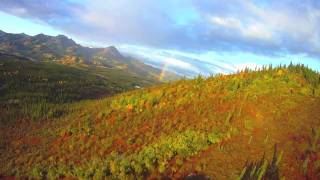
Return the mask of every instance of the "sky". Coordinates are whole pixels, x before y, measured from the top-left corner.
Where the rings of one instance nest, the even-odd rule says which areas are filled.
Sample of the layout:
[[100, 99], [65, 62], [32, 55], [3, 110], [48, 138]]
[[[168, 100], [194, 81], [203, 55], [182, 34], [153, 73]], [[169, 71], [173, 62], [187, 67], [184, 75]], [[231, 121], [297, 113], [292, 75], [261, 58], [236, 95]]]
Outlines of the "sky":
[[64, 34], [74, 39], [81, 44], [95, 46], [103, 46], [116, 45], [122, 52], [141, 59], [148, 64], [161, 68], [165, 67], [182, 75], [193, 76], [200, 74], [229, 73], [247, 67], [253, 68], [268, 64], [274, 64], [303, 63], [316, 70], [320, 71], [320, 0], [229, 0], [225, 1], [217, 0], [144, 0], [135, 1], [131, 0], [7, 0], [0, 0], [0, 29], [7, 32], [16, 33], [24, 33], [32, 35], [40, 33], [51, 35]]

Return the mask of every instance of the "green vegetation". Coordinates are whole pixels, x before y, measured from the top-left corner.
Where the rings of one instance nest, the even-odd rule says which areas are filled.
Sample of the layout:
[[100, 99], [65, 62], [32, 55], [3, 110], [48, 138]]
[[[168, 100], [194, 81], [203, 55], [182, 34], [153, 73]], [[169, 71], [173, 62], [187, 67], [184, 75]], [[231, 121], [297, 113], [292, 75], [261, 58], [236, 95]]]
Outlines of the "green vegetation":
[[[302, 65], [291, 65], [287, 67], [266, 67], [256, 71], [247, 70], [230, 75], [219, 75], [206, 78], [200, 76], [191, 80], [185, 79], [153, 87], [134, 90], [97, 100], [89, 100], [66, 104], [68, 112], [59, 118], [51, 117], [40, 123], [27, 121], [14, 124], [2, 125], [0, 148], [0, 162], [7, 165], [0, 168], [0, 175], [38, 178], [119, 179], [149, 179], [162, 177], [175, 179], [187, 177], [193, 173], [207, 176], [213, 179], [264, 179], [270, 177], [284, 177], [288, 179], [298, 178], [298, 179], [318, 177], [319, 140], [320, 114], [320, 75]], [[274, 144], [278, 144], [277, 148], [281, 153], [274, 149]], [[261, 152], [266, 154], [261, 160]], [[248, 159], [254, 163], [246, 163]], [[306, 172], [305, 169], [313, 169]], [[314, 131], [310, 134], [312, 127]]]
[[[35, 120], [57, 118], [69, 111], [69, 103], [85, 99], [93, 99], [113, 95], [117, 93], [139, 88], [145, 87], [161, 83], [158, 78], [161, 71], [132, 58], [123, 56], [116, 48], [112, 46], [105, 48], [93, 48], [83, 47], [67, 37], [62, 35], [56, 36], [49, 36], [42, 34], [34, 36], [29, 36], [25, 34], [13, 34], [2, 32], [0, 35], [0, 92], [2, 96], [0, 98], [0, 123], [7, 122], [16, 119], [26, 118]], [[172, 73], [167, 73], [163, 79], [166, 81], [178, 79], [178, 76]]]
[[[46, 168], [42, 166], [36, 166], [31, 172], [31, 176], [38, 178], [51, 177], [49, 176], [58, 177], [64, 177], [67, 175], [84, 178], [94, 178], [92, 177], [101, 178], [106, 176], [117, 179], [127, 179], [131, 177], [138, 177], [142, 178], [152, 171], [158, 171], [162, 174], [166, 169], [170, 160], [175, 157], [179, 157], [183, 159], [195, 154], [200, 150], [207, 148], [210, 145], [218, 143], [222, 140], [223, 136], [214, 132], [210, 134], [205, 134], [194, 131], [188, 130], [180, 133], [176, 132], [168, 137], [161, 137], [157, 143], [151, 144], [144, 147], [137, 152], [127, 153], [124, 155], [119, 154], [116, 152], [112, 152], [108, 158], [104, 160], [94, 160], [94, 163], [86, 164], [89, 166], [82, 167], [80, 168], [72, 166], [66, 167], [60, 163], [60, 165]], [[87, 169], [86, 172], [82, 170]]]
[[0, 94], [2, 94], [0, 101], [2, 114], [0, 121], [4, 122], [10, 120], [20, 118], [28, 118], [36, 120], [60, 117], [66, 111], [68, 111], [69, 103], [85, 99], [91, 99], [113, 95], [117, 93], [137, 88], [135, 86], [143, 87], [152, 85], [158, 83], [151, 79], [135, 77], [123, 71], [86, 66], [75, 66], [71, 67], [52, 63], [43, 63], [28, 61], [22, 61], [17, 57], [12, 56], [5, 59], [1, 59], [0, 64]]

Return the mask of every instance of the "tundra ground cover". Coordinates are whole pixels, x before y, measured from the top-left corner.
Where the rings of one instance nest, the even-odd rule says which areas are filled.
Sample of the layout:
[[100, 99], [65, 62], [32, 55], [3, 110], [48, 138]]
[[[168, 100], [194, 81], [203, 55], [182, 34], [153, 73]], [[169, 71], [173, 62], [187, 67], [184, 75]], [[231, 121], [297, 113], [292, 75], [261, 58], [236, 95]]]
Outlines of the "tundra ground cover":
[[[106, 178], [125, 179], [166, 177], [173, 178], [183, 178], [191, 173], [204, 174], [214, 179], [234, 179], [247, 176], [249, 172], [265, 178], [268, 171], [266, 167], [273, 165], [274, 145], [277, 144], [278, 153], [282, 151], [281, 160], [277, 161], [277, 172], [280, 177], [292, 178], [319, 177], [319, 154], [317, 146], [319, 142], [317, 130], [320, 125], [320, 78], [319, 74], [301, 65], [291, 65], [287, 67], [267, 67], [254, 71], [247, 70], [231, 75], [218, 75], [206, 78], [200, 76], [191, 80], [182, 80], [144, 89], [136, 90], [97, 100], [81, 101], [73, 104], [69, 104], [71, 111], [61, 117], [44, 120], [39, 123], [26, 120], [14, 125], [1, 125], [1, 131], [1, 153], [0, 157], [1, 163], [6, 165], [0, 168], [0, 173], [6, 176], [60, 178]], [[257, 162], [248, 167], [259, 167], [260, 171], [243, 170], [250, 162]], [[313, 169], [308, 171], [304, 169]]]

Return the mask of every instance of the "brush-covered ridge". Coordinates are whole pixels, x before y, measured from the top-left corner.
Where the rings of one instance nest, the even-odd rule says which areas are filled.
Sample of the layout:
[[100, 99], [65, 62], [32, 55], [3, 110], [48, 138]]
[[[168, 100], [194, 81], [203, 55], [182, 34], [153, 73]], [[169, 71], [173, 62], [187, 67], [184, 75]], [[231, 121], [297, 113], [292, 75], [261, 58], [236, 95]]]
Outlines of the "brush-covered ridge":
[[[60, 118], [38, 122], [21, 120], [14, 124], [1, 125], [0, 159], [1, 163], [0, 174], [8, 176], [59, 178], [76, 177], [74, 178], [141, 179], [157, 177], [182, 178], [191, 173], [202, 174], [213, 179], [237, 179], [246, 176], [246, 163], [260, 160], [264, 153], [266, 162], [271, 162], [275, 143], [282, 157], [277, 164], [279, 172], [278, 177], [286, 177], [287, 179], [319, 176], [320, 152], [318, 147], [320, 130], [320, 74], [300, 65], [287, 67], [268, 67], [255, 71], [246, 70], [233, 75], [221, 75], [205, 78], [199, 76], [192, 80], [183, 80], [154, 87], [134, 91], [99, 100], [83, 101], [71, 104], [65, 109], [68, 113]], [[265, 171], [261, 170], [256, 174], [267, 177]], [[263, 167], [268, 168], [267, 163]]]

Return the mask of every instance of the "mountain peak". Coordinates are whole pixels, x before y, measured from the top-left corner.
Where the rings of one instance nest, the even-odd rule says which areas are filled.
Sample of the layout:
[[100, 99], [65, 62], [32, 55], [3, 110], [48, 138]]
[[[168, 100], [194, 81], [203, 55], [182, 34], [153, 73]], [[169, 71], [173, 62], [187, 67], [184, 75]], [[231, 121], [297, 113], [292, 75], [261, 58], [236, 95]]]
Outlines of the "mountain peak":
[[34, 38], [44, 40], [54, 40], [59, 42], [63, 45], [68, 46], [73, 46], [77, 44], [72, 40], [73, 39], [66, 37], [68, 36], [63, 35], [51, 36], [40, 33], [40, 34], [34, 36]]
[[60, 41], [63, 45], [68, 46], [75, 46], [76, 44], [76, 42], [70, 38], [64, 35], [58, 35], [54, 37], [56, 39]]
[[42, 33], [35, 35], [35, 37], [48, 37], [48, 36]]
[[65, 39], [69, 40], [70, 38], [67, 37], [67, 36], [59, 34], [59, 35], [56, 36], [56, 38], [61, 39]]
[[50, 37], [44, 34], [41, 33], [34, 36], [34, 38], [44, 40], [50, 39], [48, 38]]
[[123, 57], [116, 47], [114, 46], [110, 46], [108, 47], [103, 49], [103, 53], [104, 53], [111, 57], [116, 58], [123, 58]]
[[7, 34], [7, 33], [1, 30], [0, 31], [0, 35], [4, 35]]
[[114, 46], [110, 46], [106, 48], [109, 48], [107, 49], [114, 51], [118, 51], [118, 49]]

